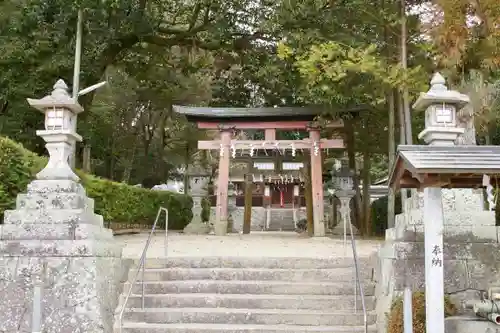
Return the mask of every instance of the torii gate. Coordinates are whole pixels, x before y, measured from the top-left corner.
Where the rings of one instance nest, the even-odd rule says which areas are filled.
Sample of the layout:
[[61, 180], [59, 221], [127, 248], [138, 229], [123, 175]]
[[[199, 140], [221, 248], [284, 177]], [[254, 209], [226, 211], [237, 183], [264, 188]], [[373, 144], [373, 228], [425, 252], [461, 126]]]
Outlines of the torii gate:
[[[343, 139], [321, 139], [319, 126], [312, 121], [320, 113], [319, 109], [288, 107], [266, 108], [222, 108], [173, 106], [175, 112], [186, 115], [189, 121], [196, 122], [199, 129], [220, 130], [220, 140], [198, 141], [198, 149], [219, 150], [220, 154], [217, 193], [216, 223], [227, 225], [228, 213], [228, 192], [230, 161], [230, 157], [234, 149], [253, 151], [259, 149], [311, 149], [311, 183], [313, 200], [314, 236], [325, 236], [323, 191], [322, 176], [322, 158], [321, 153], [322, 149], [344, 149]], [[232, 137], [235, 130], [243, 130], [245, 129], [260, 129], [265, 131], [265, 140], [261, 141], [251, 140], [233, 140]], [[285, 130], [308, 130], [310, 139], [296, 140], [276, 140], [276, 129]], [[328, 125], [334, 127], [343, 127], [342, 120]], [[218, 230], [226, 230], [224, 227]]]

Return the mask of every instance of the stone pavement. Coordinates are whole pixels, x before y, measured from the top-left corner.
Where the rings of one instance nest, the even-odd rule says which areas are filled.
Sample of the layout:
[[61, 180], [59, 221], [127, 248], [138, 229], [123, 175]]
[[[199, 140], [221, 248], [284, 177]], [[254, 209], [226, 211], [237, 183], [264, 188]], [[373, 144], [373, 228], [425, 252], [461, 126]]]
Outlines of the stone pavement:
[[[326, 237], [314, 238], [305, 237], [293, 232], [268, 232], [253, 232], [248, 235], [232, 234], [225, 236], [203, 235], [188, 235], [172, 232], [168, 234], [168, 257], [198, 257], [202, 256], [209, 257], [227, 256], [234, 257], [294, 257], [327, 258], [345, 256], [353, 256], [349, 239], [345, 250], [343, 239]], [[116, 241], [123, 245], [123, 257], [133, 259], [140, 258], [149, 234], [143, 234], [115, 236]], [[164, 256], [165, 233], [159, 230], [153, 238], [147, 254], [147, 258], [160, 258]], [[363, 257], [370, 256], [379, 249], [382, 241], [372, 240], [364, 240], [356, 239], [358, 256]]]

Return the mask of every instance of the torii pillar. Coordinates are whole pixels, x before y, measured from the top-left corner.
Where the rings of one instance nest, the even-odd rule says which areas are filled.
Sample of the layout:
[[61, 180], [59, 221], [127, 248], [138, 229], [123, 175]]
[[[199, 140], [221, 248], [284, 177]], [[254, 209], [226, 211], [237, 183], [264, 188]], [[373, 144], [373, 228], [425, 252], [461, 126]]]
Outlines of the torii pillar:
[[232, 134], [232, 129], [221, 129], [220, 134], [220, 143], [221, 141], [219, 164], [217, 190], [217, 199], [216, 220], [214, 226], [214, 231], [216, 235], [222, 236], [227, 234], [228, 212], [228, 189], [229, 179], [230, 157], [230, 149]]
[[320, 145], [320, 129], [317, 127], [309, 127], [309, 136], [313, 146], [310, 151], [311, 161], [311, 183], [313, 203], [314, 236], [325, 236], [324, 210], [322, 172], [322, 153]]

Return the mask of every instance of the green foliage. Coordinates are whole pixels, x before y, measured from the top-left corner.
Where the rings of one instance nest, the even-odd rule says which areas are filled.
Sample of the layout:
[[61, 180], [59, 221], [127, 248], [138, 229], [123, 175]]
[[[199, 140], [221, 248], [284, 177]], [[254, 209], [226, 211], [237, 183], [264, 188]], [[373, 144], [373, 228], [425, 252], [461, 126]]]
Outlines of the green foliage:
[[203, 198], [201, 202], [202, 209], [201, 214], [201, 220], [204, 222], [209, 222], [210, 218], [211, 208], [211, 204], [209, 199], [207, 198]]
[[[372, 234], [374, 235], [383, 236], [385, 233], [385, 231], [388, 227], [387, 223], [388, 219], [388, 196], [384, 196], [374, 201], [371, 205]], [[401, 201], [401, 196], [399, 192], [395, 198], [395, 214], [399, 214], [402, 212]]]
[[[79, 173], [80, 177], [89, 197], [95, 199], [95, 209], [96, 213], [102, 215], [105, 221], [120, 223], [133, 224], [152, 225], [155, 219], [159, 208], [164, 207], [168, 209], [169, 215], [169, 229], [174, 230], [181, 230], [192, 220], [192, 213], [191, 209], [193, 204], [191, 197], [185, 195], [164, 191], [154, 191], [138, 187], [131, 186], [85, 174]], [[159, 222], [159, 227], [165, 226], [163, 217]]]
[[[415, 292], [412, 296], [413, 324], [413, 333], [426, 333], [426, 323], [425, 294], [422, 292]], [[404, 329], [403, 312], [404, 312], [403, 303], [403, 299], [400, 297], [395, 300], [391, 308], [389, 316], [387, 333], [403, 333]], [[449, 297], [445, 296], [444, 300], [445, 304], [445, 318], [456, 314], [457, 310], [453, 303], [451, 303]]]
[[[159, 207], [166, 207], [169, 212], [169, 228], [175, 230], [181, 230], [193, 219], [191, 210], [193, 203], [189, 196], [163, 191], [153, 191], [115, 182], [78, 172], [82, 182], [89, 196], [95, 200], [95, 209], [97, 214], [101, 214], [105, 221], [117, 223], [128, 223], [150, 225], [154, 222]], [[2, 182], [0, 186], [0, 215], [6, 209], [14, 208], [17, 195], [25, 190], [28, 184], [33, 178], [36, 172], [40, 170], [45, 164], [46, 160], [25, 149], [22, 145], [16, 143], [8, 138], [0, 137], [0, 178]]]
[[296, 66], [306, 83], [306, 91], [313, 99], [320, 100], [323, 104], [346, 105], [367, 104], [376, 105], [385, 101], [384, 97], [388, 88], [394, 88], [406, 85], [412, 86], [418, 84], [421, 77], [422, 68], [418, 66], [406, 71], [399, 64], [393, 65], [385, 62], [380, 56], [376, 45], [372, 44], [362, 47], [354, 47], [331, 41], [325, 43], [313, 45], [308, 49], [294, 53], [291, 48], [281, 45], [279, 48], [280, 56], [284, 58], [294, 57]]
[[17, 194], [25, 190], [27, 185], [31, 180], [37, 171], [39, 171], [45, 162], [44, 159], [39, 157], [26, 149], [21, 145], [5, 137], [0, 137], [0, 177], [1, 181], [0, 186], [0, 217], [3, 221], [3, 211], [14, 206]]

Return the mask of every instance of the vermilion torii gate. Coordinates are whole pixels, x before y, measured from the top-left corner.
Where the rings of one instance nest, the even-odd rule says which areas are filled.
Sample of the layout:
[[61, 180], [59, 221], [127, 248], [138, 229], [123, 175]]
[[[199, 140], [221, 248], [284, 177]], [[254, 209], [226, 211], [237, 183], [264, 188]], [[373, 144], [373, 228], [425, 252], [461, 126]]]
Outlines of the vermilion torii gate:
[[[264, 149], [268, 150], [279, 149], [310, 149], [311, 182], [313, 201], [314, 236], [325, 236], [322, 170], [322, 149], [344, 149], [343, 139], [320, 139], [320, 127], [314, 122], [314, 118], [320, 113], [319, 109], [294, 107], [260, 108], [227, 108], [205, 107], [193, 107], [173, 106], [174, 111], [187, 117], [188, 121], [195, 122], [200, 129], [217, 130], [221, 133], [219, 140], [203, 141], [198, 142], [198, 149], [220, 150], [220, 154], [217, 190], [217, 199], [216, 222], [220, 226], [215, 228], [217, 234], [224, 234], [227, 229], [228, 211], [228, 192], [230, 161], [230, 157], [235, 150], [246, 150], [252, 157], [255, 150]], [[266, 139], [261, 141], [251, 140], [233, 140], [233, 135], [236, 130], [247, 130], [250, 129], [264, 130]], [[276, 140], [276, 130], [307, 130], [310, 138], [301, 140]], [[328, 125], [334, 127], [343, 127], [341, 120]]]

